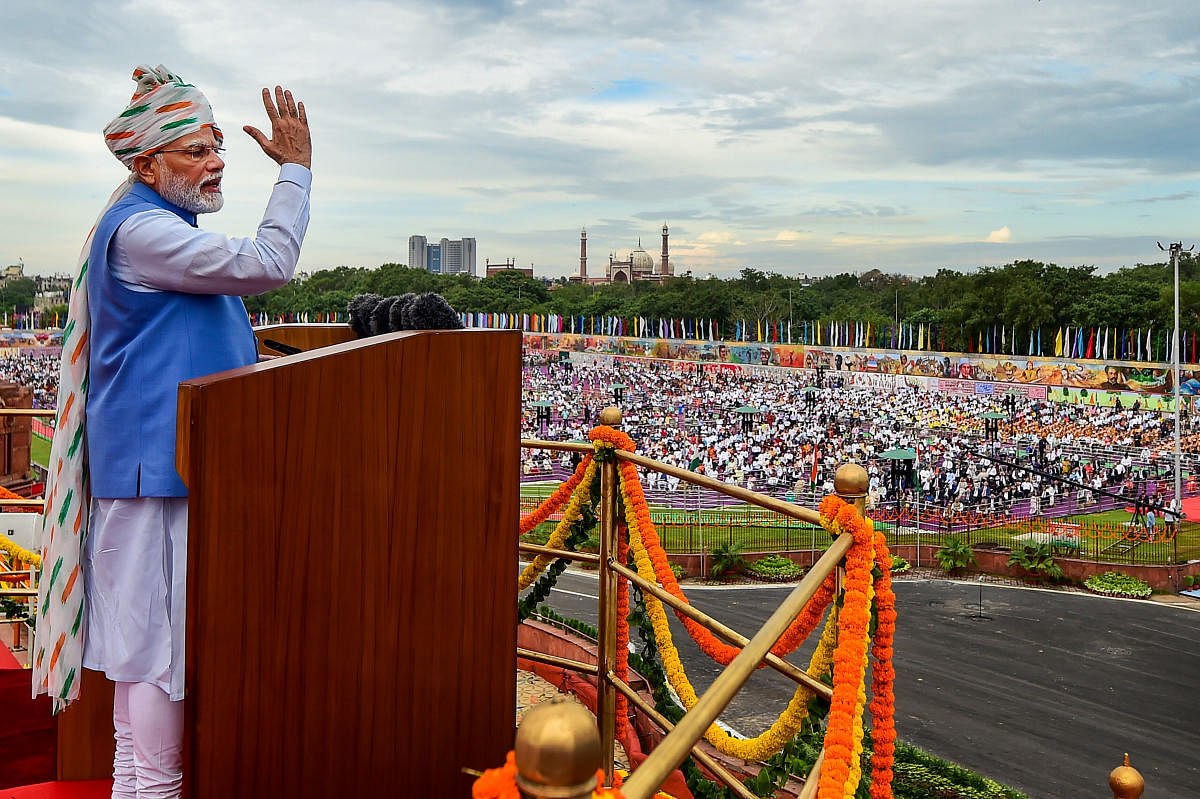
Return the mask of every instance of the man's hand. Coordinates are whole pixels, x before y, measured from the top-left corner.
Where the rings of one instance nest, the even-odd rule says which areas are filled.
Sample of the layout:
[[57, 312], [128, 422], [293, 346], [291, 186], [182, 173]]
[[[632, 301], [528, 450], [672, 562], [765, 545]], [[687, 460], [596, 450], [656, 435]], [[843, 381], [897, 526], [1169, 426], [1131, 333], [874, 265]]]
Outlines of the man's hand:
[[311, 169], [311, 142], [307, 119], [303, 103], [296, 103], [290, 91], [284, 91], [281, 86], [276, 86], [274, 103], [268, 88], [262, 90], [264, 106], [272, 125], [272, 136], [269, 140], [261, 131], [251, 125], [244, 126], [243, 130], [254, 139], [268, 156], [280, 164], [295, 163]]

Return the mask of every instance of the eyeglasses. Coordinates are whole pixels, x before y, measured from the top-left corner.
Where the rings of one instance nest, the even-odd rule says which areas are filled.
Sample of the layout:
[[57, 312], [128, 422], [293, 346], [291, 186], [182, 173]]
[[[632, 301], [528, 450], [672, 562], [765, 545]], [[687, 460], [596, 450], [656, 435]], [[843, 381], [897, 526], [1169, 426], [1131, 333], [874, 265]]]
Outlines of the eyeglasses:
[[226, 151], [224, 147], [208, 145], [197, 145], [186, 148], [159, 150], [154, 154], [173, 153], [181, 153], [185, 155], [193, 162], [198, 163], [205, 161], [210, 155], [215, 153], [219, 156]]

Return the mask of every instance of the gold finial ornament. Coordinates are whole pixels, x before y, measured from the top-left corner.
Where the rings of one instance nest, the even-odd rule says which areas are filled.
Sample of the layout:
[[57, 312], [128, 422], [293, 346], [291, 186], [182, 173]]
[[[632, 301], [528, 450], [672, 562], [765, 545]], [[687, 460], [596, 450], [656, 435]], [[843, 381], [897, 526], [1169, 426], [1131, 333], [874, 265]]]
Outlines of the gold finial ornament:
[[834, 484], [835, 493], [842, 498], [848, 500], [866, 496], [868, 492], [870, 479], [868, 473], [862, 466], [852, 463], [846, 463], [839, 467], [835, 473]]
[[1143, 794], [1145, 785], [1143, 777], [1135, 768], [1131, 767], [1128, 753], [1124, 753], [1124, 762], [1110, 773], [1109, 782], [1110, 787], [1113, 792], [1114, 799], [1139, 799]]
[[517, 771], [516, 782], [523, 795], [535, 799], [575, 799], [591, 797], [596, 786], [596, 774], [602, 765], [600, 734], [593, 715], [581, 705], [562, 698], [558, 698], [529, 709], [518, 729], [514, 749]]
[[620, 425], [622, 417], [621, 409], [613, 405], [605, 408], [600, 412], [599, 421], [603, 424], [611, 427], [615, 427]]
[[846, 463], [837, 468], [834, 479], [834, 491], [842, 499], [854, 505], [860, 514], [865, 514], [866, 508], [866, 498], [868, 493], [870, 481], [868, 473], [862, 466], [852, 463]]

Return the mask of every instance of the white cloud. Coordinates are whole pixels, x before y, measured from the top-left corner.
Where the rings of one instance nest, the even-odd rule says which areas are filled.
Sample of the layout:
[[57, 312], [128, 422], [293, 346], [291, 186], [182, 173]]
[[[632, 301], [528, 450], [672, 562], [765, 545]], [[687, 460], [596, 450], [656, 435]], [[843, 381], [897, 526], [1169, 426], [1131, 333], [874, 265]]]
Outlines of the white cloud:
[[[34, 272], [68, 270], [95, 212], [122, 175], [97, 133], [128, 99], [135, 64], [162, 61], [206, 91], [228, 136], [227, 209], [205, 226], [240, 236], [255, 230], [274, 168], [236, 128], [265, 123], [257, 88], [285, 82], [305, 101], [314, 130], [314, 208], [301, 269], [402, 260], [408, 234], [478, 235], [480, 259], [532, 261], [547, 275], [576, 269], [579, 226], [597, 231], [597, 252], [629, 246], [671, 208], [672, 253], [693, 273], [730, 271], [751, 263], [784, 271], [858, 268], [858, 246], [883, 268], [977, 265], [997, 256], [986, 242], [1012, 242], [1010, 227], [1022, 230], [1020, 257], [1096, 262], [1095, 252], [1047, 244], [1058, 236], [1123, 242], [1105, 261], [1132, 263], [1154, 257], [1137, 245], [1191, 226], [1188, 202], [1157, 204], [1153, 218], [1130, 215], [1130, 200], [1192, 191], [1198, 176], [1190, 130], [1200, 127], [1200, 106], [1189, 101], [1198, 78], [1192, 0], [1163, 0], [1137, 12], [1119, 0], [1055, 0], [1013, 10], [1011, 0], [944, 0], [888, 5], [811, 0], [803, 5], [575, 0], [564, 4], [413, 0], [267, 0], [233, 5], [217, 0], [163, 0], [153, 3], [58, 0], [52, 3], [0, 5], [0, 195], [8, 198], [0, 218], [0, 264], [21, 254]], [[73, 235], [48, 237], [43, 205], [21, 200], [53, 191], [67, 199], [53, 203], [53, 222]], [[979, 241], [980, 218], [1004, 218], [1008, 224]], [[217, 35], [197, 34], [198, 19]]]
[[1009, 243], [1012, 239], [1012, 234], [1010, 229], [1007, 225], [992, 231], [987, 236], [986, 241], [992, 243]]

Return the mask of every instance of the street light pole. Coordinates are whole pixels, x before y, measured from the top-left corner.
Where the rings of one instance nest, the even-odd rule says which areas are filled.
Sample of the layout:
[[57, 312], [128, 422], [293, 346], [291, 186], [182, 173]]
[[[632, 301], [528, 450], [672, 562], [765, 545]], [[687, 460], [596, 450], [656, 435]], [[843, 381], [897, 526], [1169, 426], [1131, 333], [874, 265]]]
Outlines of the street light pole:
[[[1179, 263], [1182, 250], [1182, 242], [1172, 242], [1169, 247], [1173, 271], [1174, 310], [1172, 341], [1172, 360], [1175, 413], [1174, 414], [1174, 491], [1175, 505], [1173, 509], [1177, 525], [1182, 516], [1180, 422], [1181, 415], [1180, 398], [1180, 332]], [[1158, 243], [1160, 250], [1167, 249]], [[1194, 249], [1194, 245], [1189, 250]]]

